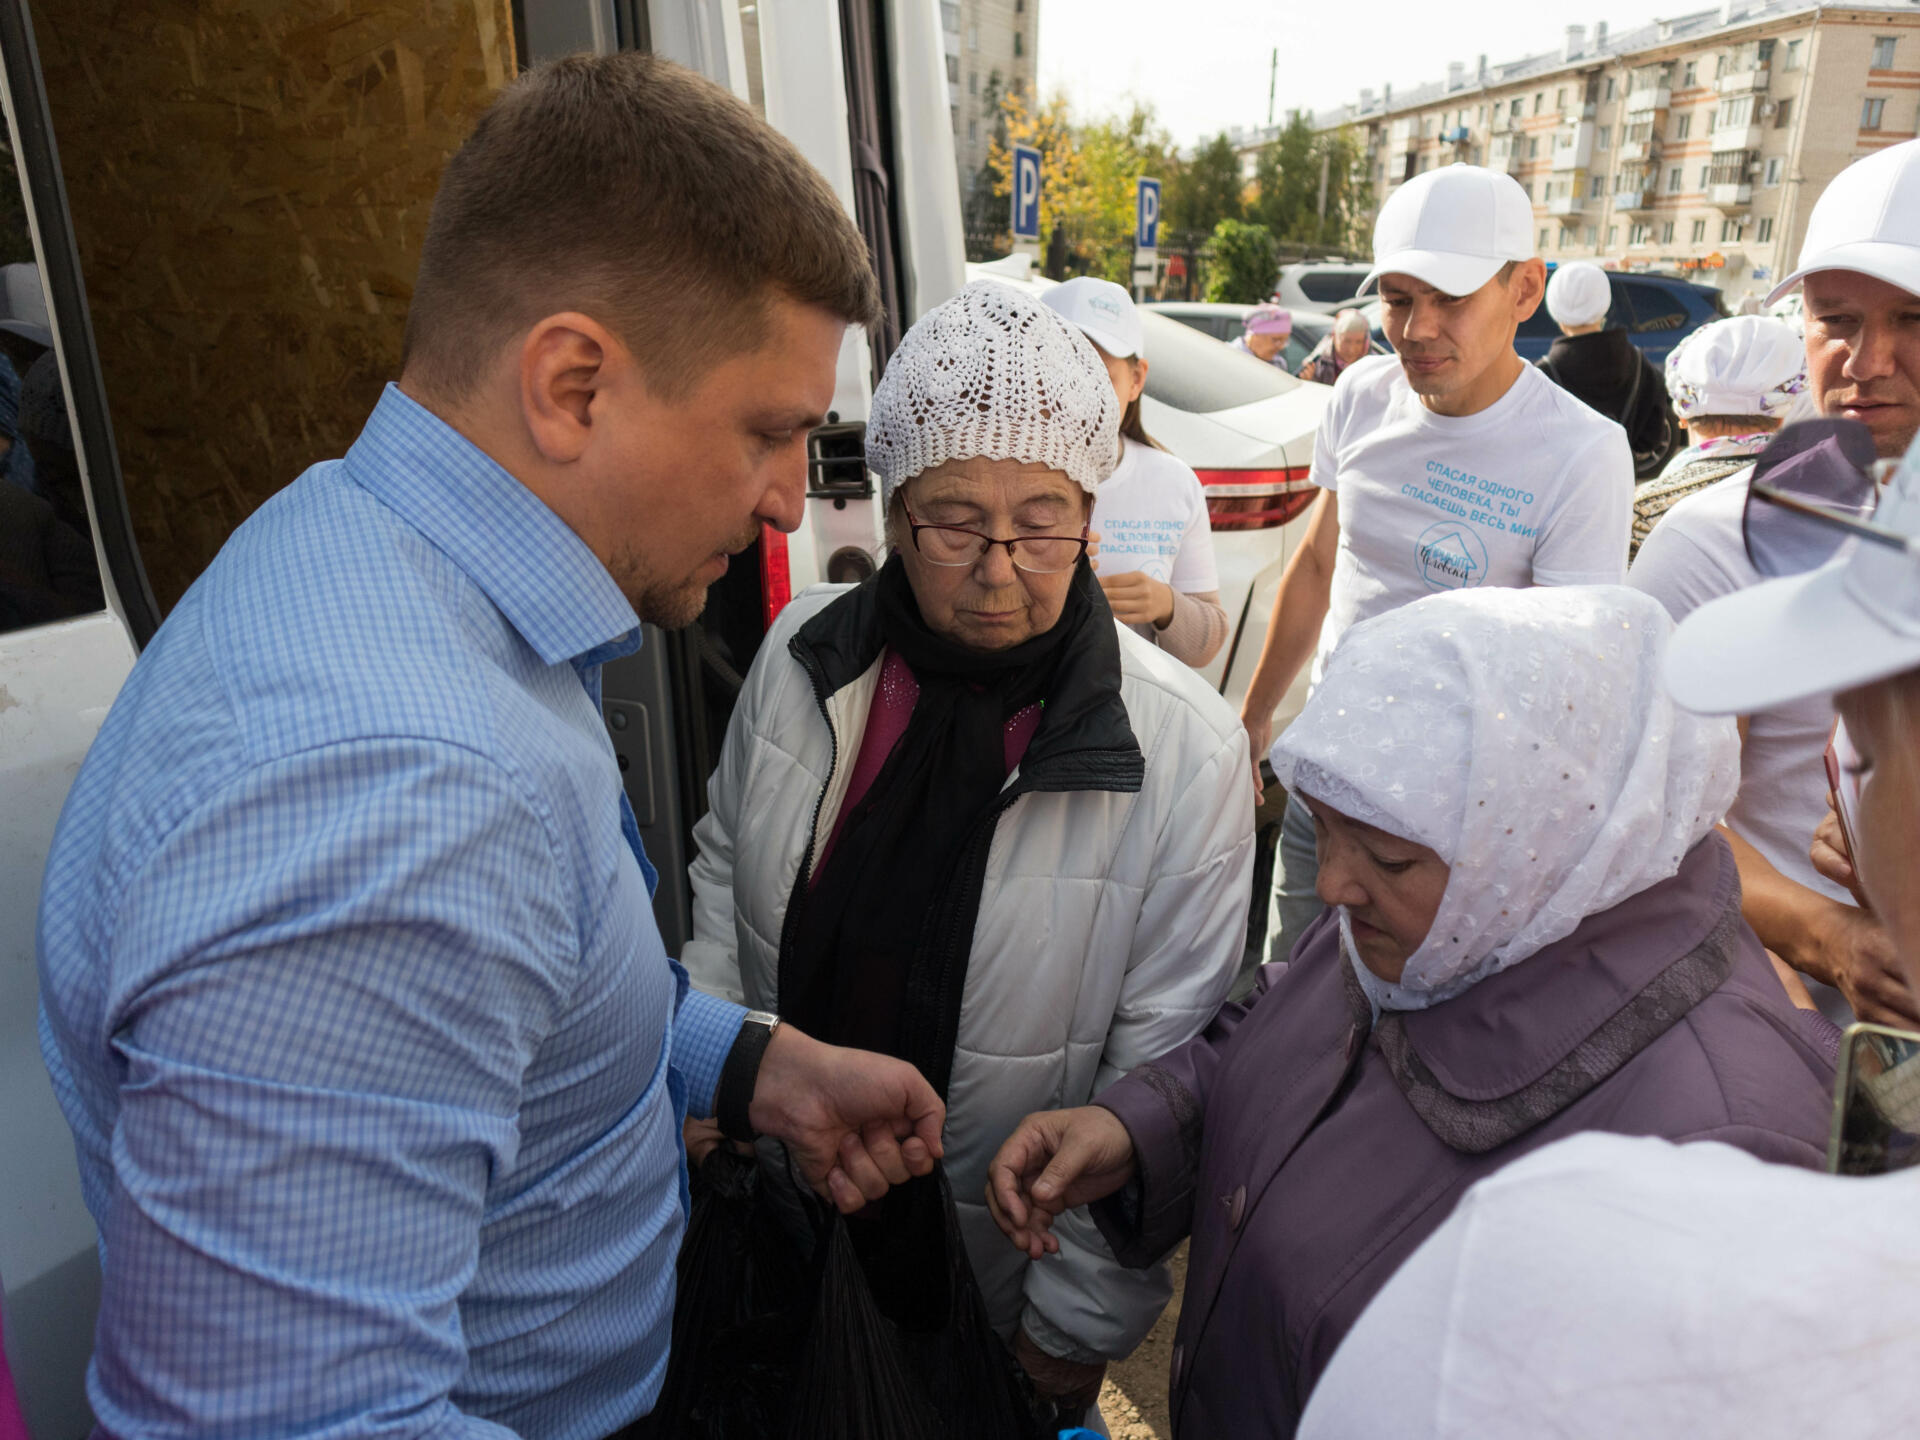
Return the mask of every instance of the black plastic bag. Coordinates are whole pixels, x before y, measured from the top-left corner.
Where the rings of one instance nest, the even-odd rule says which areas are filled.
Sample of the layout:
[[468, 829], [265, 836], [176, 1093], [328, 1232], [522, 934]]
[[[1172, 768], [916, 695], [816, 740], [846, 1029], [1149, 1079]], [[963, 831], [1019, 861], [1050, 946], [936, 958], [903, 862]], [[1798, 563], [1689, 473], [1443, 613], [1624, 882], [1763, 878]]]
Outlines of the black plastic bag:
[[849, 1221], [801, 1189], [783, 1195], [754, 1161], [721, 1147], [703, 1165], [679, 1268], [680, 1285], [667, 1378], [653, 1414], [637, 1433], [662, 1440], [1038, 1440], [1053, 1433], [1042, 1421], [1025, 1376], [991, 1326], [958, 1229], [950, 1188], [943, 1172], [898, 1188], [883, 1203], [906, 1211], [939, 1258], [911, 1262], [875, 1239], [902, 1232], [862, 1216]]

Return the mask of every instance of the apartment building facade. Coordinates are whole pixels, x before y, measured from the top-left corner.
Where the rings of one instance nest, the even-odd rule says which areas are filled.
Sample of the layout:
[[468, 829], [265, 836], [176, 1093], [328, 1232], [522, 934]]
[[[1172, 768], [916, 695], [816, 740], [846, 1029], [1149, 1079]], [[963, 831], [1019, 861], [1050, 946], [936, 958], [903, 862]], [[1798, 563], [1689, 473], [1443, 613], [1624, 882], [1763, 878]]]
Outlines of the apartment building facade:
[[1359, 103], [1313, 117], [1317, 129], [1360, 126], [1375, 202], [1419, 172], [1461, 160], [1505, 171], [1521, 183], [1533, 201], [1539, 251], [1547, 260], [1593, 259], [1612, 268], [1680, 271], [1735, 298], [1763, 293], [1793, 266], [1813, 203], [1838, 171], [1856, 158], [1920, 134], [1920, 7], [1890, 2], [1821, 7], [1794, 0], [1761, 0], [1747, 5], [1732, 3], [1612, 36], [1606, 26], [1569, 26], [1562, 50], [1500, 66], [1452, 64], [1446, 79], [1403, 94], [1363, 92]]
[[1039, 0], [940, 0], [949, 96], [957, 161], [963, 195], [968, 191], [985, 160], [993, 133], [996, 79], [999, 93], [1035, 94]]

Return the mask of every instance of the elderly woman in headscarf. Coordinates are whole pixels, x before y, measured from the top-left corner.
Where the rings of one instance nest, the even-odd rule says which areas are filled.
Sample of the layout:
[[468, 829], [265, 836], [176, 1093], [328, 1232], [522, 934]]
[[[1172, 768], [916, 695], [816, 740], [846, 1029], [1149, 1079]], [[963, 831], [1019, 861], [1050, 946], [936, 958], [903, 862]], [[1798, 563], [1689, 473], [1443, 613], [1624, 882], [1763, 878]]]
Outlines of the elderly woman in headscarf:
[[1090, 1106], [1029, 1117], [997, 1155], [989, 1179], [996, 1217], [1024, 1254], [1042, 1254], [1066, 1208], [1087, 1203], [1122, 1261], [1147, 1264], [1189, 1234], [1193, 1242], [1172, 1370], [1174, 1433], [1189, 1437], [1290, 1435], [1317, 1377], [1368, 1300], [1476, 1180], [1551, 1140], [1583, 1130], [1725, 1141], [1768, 1159], [1815, 1168], [1823, 1161], [1836, 1031], [1813, 1011], [1797, 1010], [1741, 916], [1734, 859], [1714, 828], [1738, 781], [1735, 726], [1679, 710], [1662, 689], [1656, 663], [1672, 625], [1657, 602], [1621, 587], [1463, 591], [1428, 598], [1353, 629], [1272, 760], [1314, 814], [1327, 911], [1245, 1005], [1227, 1004], [1201, 1037], [1136, 1070]]
[[1372, 348], [1370, 325], [1358, 309], [1344, 308], [1337, 312], [1331, 329], [1308, 355], [1298, 371], [1299, 378], [1332, 386], [1349, 365], [1370, 353]]
[[[1092, 343], [1056, 312], [1007, 287], [981, 281], [923, 317], [904, 337], [874, 395], [866, 458], [881, 480], [891, 558], [859, 587], [822, 587], [795, 598], [762, 644], [731, 722], [691, 872], [695, 937], [682, 954], [695, 985], [785, 1016], [818, 1037], [912, 1060], [948, 1101], [945, 1166], [959, 1200], [959, 1224], [993, 1323], [1037, 1384], [1075, 1423], [1094, 1402], [1105, 1362], [1131, 1352], [1171, 1295], [1166, 1272], [1121, 1267], [1084, 1215], [1061, 1227], [1058, 1264], [1034, 1265], [1004, 1244], [981, 1198], [992, 1149], [1030, 1109], [1087, 1102], [1132, 1067], [1196, 1034], [1223, 1000], [1242, 956], [1253, 849], [1244, 734], [1230, 708], [1186, 667], [1116, 622], [1085, 558], [1093, 497], [1119, 456], [1119, 401]], [[941, 1266], [938, 1235], [915, 1229], [927, 1211], [918, 1182], [896, 1191], [852, 1227], [882, 1308], [896, 1314]]]

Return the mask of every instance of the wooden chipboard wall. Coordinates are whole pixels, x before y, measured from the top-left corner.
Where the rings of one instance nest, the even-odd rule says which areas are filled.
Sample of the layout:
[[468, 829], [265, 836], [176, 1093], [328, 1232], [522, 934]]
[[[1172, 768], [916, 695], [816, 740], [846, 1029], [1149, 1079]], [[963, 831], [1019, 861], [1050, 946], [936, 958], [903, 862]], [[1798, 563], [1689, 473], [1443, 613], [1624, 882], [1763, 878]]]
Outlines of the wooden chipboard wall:
[[312, 463], [342, 454], [398, 365], [405, 312], [438, 173], [489, 98], [516, 73], [509, 0], [66, 0], [35, 8], [38, 41], [136, 533], [160, 604], [169, 608], [248, 514]]

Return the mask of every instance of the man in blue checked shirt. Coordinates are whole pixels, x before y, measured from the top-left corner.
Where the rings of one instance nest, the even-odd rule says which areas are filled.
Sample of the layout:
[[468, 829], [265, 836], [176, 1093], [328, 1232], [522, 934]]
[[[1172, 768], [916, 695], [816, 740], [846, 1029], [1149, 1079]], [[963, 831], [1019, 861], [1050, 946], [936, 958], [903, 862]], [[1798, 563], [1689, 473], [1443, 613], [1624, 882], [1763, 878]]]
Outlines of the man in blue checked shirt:
[[600, 665], [639, 646], [641, 620], [682, 625], [763, 522], [791, 531], [803, 517], [806, 436], [829, 406], [843, 332], [877, 313], [865, 246], [820, 175], [743, 104], [685, 70], [626, 53], [530, 71], [498, 100], [447, 168], [425, 241], [403, 368], [345, 458], [309, 470], [240, 528], [143, 654], [72, 789], [46, 873], [40, 928], [43, 1051], [75, 1138], [105, 1275], [89, 1394], [104, 1432], [118, 1437], [483, 1436], [600, 1440], [647, 1412], [663, 1378], [687, 1197], [681, 1135], [688, 1114], [785, 1139], [811, 1180], [848, 1211], [934, 1163], [944, 1108], [906, 1064], [827, 1045], [693, 992], [652, 921], [648, 866], [599, 715]]

